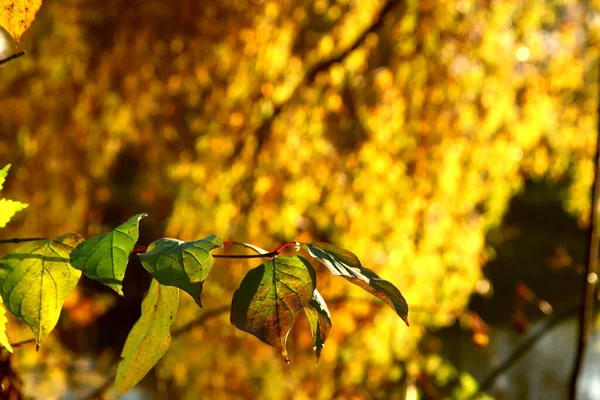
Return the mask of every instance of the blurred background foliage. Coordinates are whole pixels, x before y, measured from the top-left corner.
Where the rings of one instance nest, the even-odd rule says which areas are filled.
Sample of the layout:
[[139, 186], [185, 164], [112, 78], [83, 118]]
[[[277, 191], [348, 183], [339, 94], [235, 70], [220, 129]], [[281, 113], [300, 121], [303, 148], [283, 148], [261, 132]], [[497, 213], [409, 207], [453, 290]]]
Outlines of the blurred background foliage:
[[[141, 225], [141, 244], [163, 236], [191, 240], [215, 231], [225, 239], [247, 241], [268, 249], [290, 240], [325, 240], [354, 251], [368, 267], [398, 286], [411, 306], [411, 327], [407, 329], [394, 313], [338, 280], [319, 274], [319, 289], [331, 306], [334, 328], [316, 368], [307, 321], [302, 317], [290, 336], [292, 367], [287, 367], [274, 350], [230, 326], [226, 312], [180, 335], [145, 387], [161, 398], [259, 398], [404, 398], [406, 392], [428, 393], [420, 377], [429, 375], [436, 386], [453, 380], [454, 397], [477, 389], [472, 377], [459, 371], [423, 343], [427, 333], [459, 322], [475, 330], [474, 340], [484, 347], [489, 339], [476, 314], [463, 312], [474, 292], [487, 293], [490, 285], [481, 268], [496, 253], [485, 237], [502, 222], [510, 201], [529, 181], [544, 181], [563, 188], [562, 205], [584, 227], [589, 213], [589, 192], [593, 177], [598, 48], [599, 2], [553, 1], [410, 0], [390, 3], [380, 0], [282, 0], [182, 1], [47, 0], [20, 44], [29, 54], [0, 69], [0, 159], [14, 166], [4, 193], [30, 204], [4, 231], [3, 236], [54, 236], [74, 230], [88, 237], [107, 231], [138, 212], [151, 214]], [[101, 384], [136, 318], [149, 280], [132, 260], [124, 299], [117, 299], [92, 282], [86, 282], [67, 303], [60, 332], [37, 354], [24, 348], [12, 364], [22, 373], [26, 393], [54, 395], [70, 390], [78, 396]], [[203, 291], [205, 310], [225, 305], [252, 262], [217, 262]], [[176, 328], [204, 313], [184, 293]]]

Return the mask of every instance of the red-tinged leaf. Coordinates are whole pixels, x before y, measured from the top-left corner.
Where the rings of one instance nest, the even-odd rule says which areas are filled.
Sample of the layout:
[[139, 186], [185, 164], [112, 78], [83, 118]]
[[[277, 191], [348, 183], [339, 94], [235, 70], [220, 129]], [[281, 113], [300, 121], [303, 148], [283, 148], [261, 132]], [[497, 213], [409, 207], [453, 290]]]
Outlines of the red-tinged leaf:
[[315, 289], [312, 298], [309, 303], [304, 309], [309, 321], [314, 340], [314, 344], [313, 348], [316, 354], [317, 363], [318, 363], [323, 347], [332, 327], [331, 315], [325, 302], [319, 292]]
[[327, 243], [320, 242], [318, 243], [305, 243], [304, 246], [311, 256], [316, 258], [327, 267], [335, 275], [341, 276], [351, 282], [361, 287], [370, 293], [379, 298], [395, 310], [408, 326], [408, 305], [401, 293], [392, 283], [382, 279], [371, 270], [363, 266], [356, 255], [348, 251]]
[[234, 294], [231, 309], [231, 323], [241, 330], [252, 334], [262, 341], [281, 351], [287, 363], [291, 362], [286, 351], [286, 339], [299, 313], [311, 301], [316, 284], [316, 278], [314, 270], [308, 261], [298, 256], [292, 257], [276, 257], [249, 271]]

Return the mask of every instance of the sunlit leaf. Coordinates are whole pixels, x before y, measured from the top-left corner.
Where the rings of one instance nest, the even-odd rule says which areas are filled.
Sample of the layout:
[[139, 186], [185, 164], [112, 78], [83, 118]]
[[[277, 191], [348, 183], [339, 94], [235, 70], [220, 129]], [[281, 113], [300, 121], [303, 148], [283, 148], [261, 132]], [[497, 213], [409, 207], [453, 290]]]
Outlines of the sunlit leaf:
[[69, 255], [82, 240], [81, 236], [75, 233], [70, 233], [53, 239], [43, 240], [28, 243], [3, 257], [0, 261], [0, 293], [8, 310], [31, 328], [39, 346], [55, 326], [59, 318], [62, 306], [68, 294], [73, 290], [80, 278], [82, 272], [70, 266]]
[[137, 384], [153, 367], [167, 351], [171, 342], [170, 328], [176, 317], [179, 301], [179, 290], [175, 287], [163, 286], [153, 279], [148, 293], [142, 304], [142, 313], [140, 319], [135, 323], [126, 340], [118, 367], [115, 383], [115, 389], [120, 394], [124, 394]]
[[178, 287], [191, 295], [201, 308], [201, 295], [203, 284], [212, 268], [213, 258], [211, 251], [222, 246], [222, 239], [214, 233], [198, 241], [185, 242], [175, 239], [163, 238], [153, 242], [149, 245], [146, 253], [138, 254], [142, 264], [155, 279], [163, 285]]
[[231, 323], [240, 329], [252, 334], [264, 342], [281, 351], [287, 363], [291, 362], [286, 351], [286, 339], [299, 313], [311, 300], [316, 284], [316, 276], [313, 268], [306, 260], [297, 256], [292, 257], [276, 257], [249, 271], [234, 294], [231, 309]]
[[309, 321], [314, 340], [314, 344], [313, 349], [315, 350], [317, 361], [318, 362], [326, 340], [331, 330], [332, 326], [331, 316], [327, 306], [324, 300], [318, 291], [315, 288], [312, 299], [304, 309]]
[[[0, 227], [5, 227], [9, 220], [13, 217], [15, 213], [27, 207], [27, 204], [11, 200], [4, 199], [0, 199]], [[4, 168], [0, 170], [0, 191], [2, 188], [7, 176], [8, 171], [12, 165], [8, 164]]]
[[70, 258], [72, 266], [84, 272], [85, 275], [104, 284], [116, 291], [119, 295], [123, 296], [122, 286], [129, 257], [130, 254], [134, 247], [139, 235], [139, 221], [148, 214], [139, 214], [132, 217], [127, 221], [116, 228], [112, 231], [86, 240], [82, 243], [71, 253]]
[[327, 243], [316, 243], [304, 244], [310, 255], [316, 258], [327, 267], [334, 274], [340, 276], [357, 285], [379, 298], [395, 310], [408, 326], [408, 304], [398, 289], [391, 283], [382, 279], [369, 269], [363, 266], [355, 254]]
[[22, 34], [32, 23], [42, 3], [42, 0], [0, 0], [0, 26], [4, 27], [13, 37], [18, 42]]
[[6, 317], [6, 311], [2, 302], [0, 297], [0, 345], [7, 349], [11, 354], [13, 351], [12, 347], [8, 338], [6, 334], [6, 325], [8, 321]]
[[8, 172], [11, 166], [11, 164], [7, 164], [5, 167], [0, 170], [0, 190], [4, 189], [3, 188], [3, 185], [6, 180], [6, 178], [8, 174]]
[[0, 199], [0, 227], [5, 227], [12, 217], [19, 211], [25, 209], [28, 205], [20, 202], [9, 200], [4, 199]]

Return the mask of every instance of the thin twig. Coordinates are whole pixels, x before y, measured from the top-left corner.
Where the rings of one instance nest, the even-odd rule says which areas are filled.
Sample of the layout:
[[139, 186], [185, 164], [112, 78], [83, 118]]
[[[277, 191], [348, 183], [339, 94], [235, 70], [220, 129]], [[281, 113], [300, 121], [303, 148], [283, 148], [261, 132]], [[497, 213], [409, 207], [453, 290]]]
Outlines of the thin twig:
[[268, 258], [277, 256], [280, 253], [277, 251], [273, 251], [275, 252], [271, 252], [262, 254], [239, 255], [214, 254], [212, 255], [214, 258], [235, 259], [242, 259], [263, 258]]
[[240, 246], [247, 248], [259, 254], [265, 254], [269, 253], [268, 251], [253, 245], [247, 243], [234, 241], [225, 241], [224, 243], [223, 241], [223, 246], [237, 245]]
[[[591, 196], [590, 211], [590, 220], [588, 232], [588, 258], [585, 272], [582, 279], [582, 284], [583, 300], [580, 306], [579, 313], [579, 328], [576, 358], [569, 388], [570, 399], [575, 399], [577, 394], [577, 385], [583, 369], [585, 355], [591, 335], [594, 299], [598, 277], [597, 273], [600, 241], [600, 236], [598, 233], [598, 212], [600, 192], [600, 91], [598, 95], [596, 147], [594, 159], [595, 170]], [[598, 64], [598, 81], [600, 84], [600, 61]]]
[[31, 344], [35, 344], [36, 342], [37, 341], [33, 338], [31, 339], [30, 339], [22, 341], [15, 343], [11, 343], [11, 347], [14, 348], [18, 348], [26, 346]]
[[479, 391], [472, 396], [471, 399], [475, 398], [478, 395], [491, 389], [497, 378], [508, 370], [540, 340], [554, 328], [569, 317], [574, 315], [579, 307], [580, 306], [573, 306], [547, 319], [543, 326], [539, 328], [536, 332], [532, 334], [526, 339], [500, 364], [485, 378], [484, 378], [479, 386]]
[[42, 240], [47, 240], [47, 238], [32, 237], [30, 238], [18, 238], [6, 239], [2, 239], [0, 240], [0, 244], [4, 244], [9, 243], [14, 244], [26, 242]]
[[10, 56], [4, 59], [0, 60], [0, 65], [2, 65], [10, 61], [20, 57], [26, 54], [26, 52], [24, 51], [20, 51], [20, 52], [13, 54]]
[[[223, 314], [230, 310], [230, 305], [224, 305], [207, 311], [205, 312], [197, 318], [176, 329], [171, 332], [171, 337], [176, 338], [181, 336], [195, 327], [202, 326], [210, 320]], [[90, 394], [83, 399], [86, 400], [92, 400], [101, 398], [101, 395], [109, 389], [113, 385], [116, 372], [114, 372], [107, 377], [104, 383]], [[340, 296], [329, 299], [328, 304], [338, 304], [346, 302], [362, 302], [366, 301], [371, 302], [375, 305], [379, 306], [385, 304], [382, 302], [374, 299], [359, 297], [359, 298], [343, 296]], [[418, 312], [439, 312], [439, 310], [431, 310], [425, 307], [413, 306], [410, 310]], [[457, 312], [452, 311], [452, 315], [456, 315]], [[111, 369], [116, 371], [116, 367]]]

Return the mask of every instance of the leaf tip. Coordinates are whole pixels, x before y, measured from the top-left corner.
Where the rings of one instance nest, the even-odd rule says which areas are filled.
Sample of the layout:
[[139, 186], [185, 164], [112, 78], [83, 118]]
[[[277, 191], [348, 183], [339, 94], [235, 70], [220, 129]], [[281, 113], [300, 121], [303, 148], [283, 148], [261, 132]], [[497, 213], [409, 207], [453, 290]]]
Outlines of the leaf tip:
[[405, 322], [406, 326], [410, 326], [408, 318], [408, 313], [404, 314], [399, 314], [399, 315], [404, 322]]
[[288, 365], [292, 364], [291, 363], [291, 360], [288, 355], [287, 351], [284, 346], [284, 348], [282, 350], [282, 354], [284, 358], [285, 363]]

